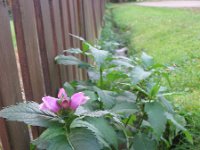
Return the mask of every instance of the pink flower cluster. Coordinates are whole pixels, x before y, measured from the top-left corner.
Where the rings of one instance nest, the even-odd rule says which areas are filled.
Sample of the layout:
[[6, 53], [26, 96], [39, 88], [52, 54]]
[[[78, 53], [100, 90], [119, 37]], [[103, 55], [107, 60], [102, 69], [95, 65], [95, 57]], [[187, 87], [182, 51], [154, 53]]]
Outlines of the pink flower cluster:
[[63, 87], [59, 90], [58, 97], [59, 98], [55, 98], [50, 96], [46, 96], [42, 98], [43, 103], [40, 104], [39, 109], [42, 110], [48, 110], [56, 113], [60, 111], [62, 109], [66, 109], [71, 108], [69, 109], [75, 110], [81, 105], [85, 104], [89, 98], [90, 97], [85, 96], [83, 92], [76, 93], [69, 98], [66, 93]]

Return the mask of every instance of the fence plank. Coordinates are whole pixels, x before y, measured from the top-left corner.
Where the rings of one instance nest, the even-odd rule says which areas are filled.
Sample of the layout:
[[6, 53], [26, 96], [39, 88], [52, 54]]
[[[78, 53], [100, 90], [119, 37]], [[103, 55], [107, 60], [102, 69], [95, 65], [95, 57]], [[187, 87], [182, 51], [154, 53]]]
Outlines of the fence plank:
[[[59, 0], [51, 0], [49, 1], [50, 3], [50, 8], [52, 20], [54, 35], [52, 35], [56, 38], [53, 40], [56, 40], [56, 44], [58, 44], [56, 46], [57, 54], [62, 54], [62, 53], [64, 49], [64, 45], [62, 37], [62, 30], [61, 19], [61, 15], [59, 3]], [[62, 84], [66, 81], [67, 81], [67, 76], [66, 67], [62, 66], [59, 66], [60, 70], [60, 72]]]
[[[0, 119], [0, 141], [3, 148], [3, 149], [7, 150], [11, 150], [9, 140], [8, 133], [5, 121], [4, 119]], [[1, 149], [1, 145], [0, 147]]]
[[94, 41], [96, 38], [95, 29], [93, 12], [92, 7], [92, 0], [86, 0], [88, 1], [83, 1], [84, 15], [85, 27], [86, 39], [91, 42], [95, 42]]
[[[79, 4], [79, 0], [74, 0], [74, 6], [75, 20], [75, 25], [76, 35], [81, 36], [79, 37], [83, 36], [81, 34], [81, 22], [80, 13]], [[76, 70], [78, 71], [77, 73], [79, 74], [79, 78], [77, 79], [82, 80], [83, 80], [83, 70], [81, 69]], [[80, 48], [81, 48], [81, 42], [80, 40], [76, 40], [77, 44], [76, 46]], [[81, 55], [77, 55], [77, 57], [81, 60], [82, 60], [82, 56]]]
[[[70, 34], [70, 26], [69, 17], [68, 8], [68, 4], [66, 0], [61, 0], [60, 3], [61, 16], [62, 34], [63, 39], [64, 49], [68, 49], [71, 48], [70, 37], [69, 32]], [[68, 76], [68, 81], [73, 81], [74, 79], [73, 71], [73, 67], [71, 66], [67, 66], [66, 69]]]
[[96, 37], [98, 37], [99, 33], [100, 33], [101, 21], [102, 21], [101, 18], [101, 6], [100, 8], [102, 2], [103, 4], [103, 1], [100, 1], [92, 0], [93, 4], [93, 9], [95, 21], [94, 20], [95, 24]]
[[[7, 7], [3, 2], [2, 0], [0, 2], [0, 54], [1, 52], [0, 59], [0, 108], [15, 104], [18, 102], [23, 101], [21, 91], [20, 84], [17, 67], [15, 53], [14, 54], [14, 49], [12, 44], [12, 40], [10, 28], [10, 19], [8, 13]], [[27, 126], [22, 123], [10, 122], [6, 122], [5, 123], [3, 119], [1, 119], [0, 124], [0, 134], [3, 147], [4, 150], [27, 150], [29, 147], [29, 137], [28, 130]]]
[[[71, 25], [70, 26], [70, 33], [78, 36], [80, 35], [80, 31], [78, 25], [79, 22], [77, 16], [78, 18], [77, 11], [77, 7], [76, 2], [78, 1], [74, 0], [68, 0], [68, 6], [69, 12], [68, 10], [69, 16], [69, 20]], [[71, 47], [80, 47], [80, 41], [72, 37], [70, 39], [71, 43]], [[80, 78], [79, 73], [79, 69], [76, 67], [72, 67], [74, 68], [73, 71], [74, 76], [76, 80], [79, 80]], [[76, 54], [75, 56], [77, 56]]]
[[[83, 0], [78, 0], [78, 4], [77, 7], [78, 5], [79, 20], [80, 24], [79, 22], [80, 26], [80, 36], [84, 38], [85, 39], [86, 39], [85, 28], [84, 20], [85, 18], [84, 17]], [[84, 69], [82, 69], [83, 80], [86, 80], [88, 78], [87, 73], [88, 72]], [[88, 61], [86, 56], [83, 56], [82, 54], [81, 59], [81, 60], [87, 62]], [[82, 49], [82, 44], [81, 47]]]
[[[25, 94], [26, 99], [29, 100], [33, 100], [37, 102], [41, 102], [41, 97], [45, 95], [46, 91], [45, 90], [43, 73], [40, 55], [39, 46], [37, 35], [37, 30], [35, 16], [34, 5], [32, 0], [12, 0], [12, 5], [14, 21], [15, 27], [16, 35], [20, 64], [22, 72], [22, 76]], [[34, 127], [32, 130], [34, 139], [37, 135], [38, 137], [39, 133], [38, 129]]]
[[51, 86], [50, 77], [49, 66], [47, 56], [48, 55], [46, 50], [45, 39], [44, 30], [44, 26], [43, 22], [41, 9], [40, 0], [33, 0], [34, 4], [36, 20], [37, 28], [37, 34], [39, 35], [38, 38], [39, 46], [41, 57], [42, 66], [43, 72], [45, 76], [44, 80], [45, 82], [45, 87], [47, 96], [48, 95], [52, 94], [51, 91], [52, 91]]
[[[46, 67], [48, 67], [47, 70], [48, 70], [47, 73], [44, 72], [45, 79], [47, 74], [49, 74], [49, 80], [51, 88], [51, 92], [49, 94], [47, 91], [47, 94], [55, 96], [57, 92], [57, 89], [61, 86], [61, 82], [59, 66], [55, 64], [55, 63], [54, 59], [57, 54], [57, 50], [55, 46], [56, 46], [53, 35], [53, 26], [52, 26], [50, 10], [49, 1], [47, 0], [35, 0], [37, 4], [38, 5], [34, 7], [37, 9], [36, 14], [39, 13], [38, 15], [37, 22], [38, 20], [41, 22], [41, 26], [38, 30], [39, 39], [42, 37], [42, 46], [40, 42], [40, 52], [45, 53], [45, 55], [42, 55], [41, 53], [42, 61], [48, 61], [45, 63], [47, 63]], [[48, 84], [45, 85], [49, 86]]]

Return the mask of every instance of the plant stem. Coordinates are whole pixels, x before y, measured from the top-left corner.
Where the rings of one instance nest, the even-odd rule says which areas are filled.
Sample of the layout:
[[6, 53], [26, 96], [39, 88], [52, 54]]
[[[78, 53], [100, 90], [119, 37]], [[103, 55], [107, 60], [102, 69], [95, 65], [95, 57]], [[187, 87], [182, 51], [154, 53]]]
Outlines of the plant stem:
[[129, 115], [129, 117], [125, 124], [125, 127], [127, 127], [128, 123], [130, 120], [132, 115]]
[[101, 65], [100, 68], [100, 88], [103, 88], [103, 69]]

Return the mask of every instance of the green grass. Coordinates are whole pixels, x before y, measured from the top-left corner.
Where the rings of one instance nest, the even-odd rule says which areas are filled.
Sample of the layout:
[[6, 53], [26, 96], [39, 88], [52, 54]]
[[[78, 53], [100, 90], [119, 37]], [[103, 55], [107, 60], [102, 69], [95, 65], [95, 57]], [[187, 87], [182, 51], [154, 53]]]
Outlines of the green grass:
[[[189, 149], [194, 150], [199, 150], [200, 148], [200, 78], [200, 12], [191, 10], [182, 9], [160, 8], [154, 8], [148, 7], [136, 6], [130, 3], [131, 4], [125, 4], [113, 5], [112, 8], [113, 13], [115, 22], [120, 29], [125, 30], [130, 30], [131, 32], [129, 48], [130, 48], [130, 55], [139, 54], [144, 51], [153, 56], [156, 62], [163, 63], [169, 65], [176, 65], [176, 71], [172, 74], [171, 78], [173, 90], [184, 92], [186, 94], [174, 96], [174, 104], [182, 108], [183, 114], [188, 115], [189, 128], [194, 137], [194, 146], [189, 145]], [[183, 145], [178, 149], [186, 149], [187, 144]]]
[[13, 46], [16, 51], [17, 46], [16, 41], [16, 37], [15, 33], [14, 24], [13, 20], [10, 20], [10, 26], [12, 38]]

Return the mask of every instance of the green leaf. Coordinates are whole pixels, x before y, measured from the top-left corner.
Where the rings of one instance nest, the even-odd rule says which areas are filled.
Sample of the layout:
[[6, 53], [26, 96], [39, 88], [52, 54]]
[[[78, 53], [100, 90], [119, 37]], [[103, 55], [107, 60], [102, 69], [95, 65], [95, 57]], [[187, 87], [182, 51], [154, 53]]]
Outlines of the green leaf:
[[93, 56], [95, 61], [97, 64], [97, 65], [101, 66], [100, 65], [104, 64], [109, 55], [109, 52], [103, 50], [99, 50], [93, 47], [91, 47], [90, 50]]
[[172, 122], [178, 129], [185, 131], [186, 129], [185, 130], [184, 126], [181, 125], [175, 118], [173, 114], [166, 112], [165, 113], [166, 118]]
[[70, 83], [66, 82], [65, 82], [63, 86], [68, 96], [70, 97], [75, 93], [75, 89], [72, 87]]
[[49, 150], [74, 150], [74, 149], [70, 144], [66, 136], [67, 135], [60, 135], [62, 136], [58, 136], [51, 140], [50, 142], [51, 142], [48, 148], [46, 149]]
[[88, 75], [90, 80], [95, 81], [100, 79], [100, 73], [96, 70], [94, 68], [90, 68], [88, 71]]
[[135, 94], [129, 91], [124, 91], [124, 92], [117, 96], [116, 98], [118, 102], [135, 102], [137, 97]]
[[159, 95], [159, 99], [163, 105], [169, 113], [174, 113], [174, 110], [172, 104], [166, 99], [164, 98], [166, 97], [160, 96]]
[[85, 39], [81, 37], [76, 35], [70, 34], [71, 36], [75, 38], [80, 40], [81, 42], [82, 40], [82, 47], [84, 52], [88, 51], [91, 47], [94, 47], [92, 45], [88, 43]]
[[119, 66], [123, 66], [129, 68], [133, 68], [134, 66], [130, 63], [128, 61], [122, 60], [118, 59], [120, 60], [115, 60], [111, 61], [111, 65], [112, 64]]
[[78, 119], [74, 120], [72, 123], [70, 127], [73, 128], [78, 128], [82, 127], [87, 128], [87, 129], [92, 131], [98, 140], [103, 146], [108, 148], [110, 149], [112, 148], [109, 146], [114, 146], [116, 150], [118, 145], [117, 142], [116, 134], [113, 128], [109, 125], [105, 119], [101, 118], [86, 118], [85, 121]]
[[102, 147], [98, 142], [97, 138], [95, 136], [90, 130], [83, 128], [73, 128], [75, 129], [71, 129], [71, 131], [69, 135], [69, 138], [68, 138], [73, 148], [73, 150], [101, 150], [102, 148]]
[[44, 133], [37, 139], [32, 142], [33, 144], [37, 145], [38, 150], [39, 149], [56, 150], [84, 150], [82, 149], [91, 150], [98, 150], [102, 149], [102, 147], [98, 142], [98, 141], [93, 132], [84, 128], [74, 128], [70, 130], [70, 133], [68, 133], [61, 127], [52, 127], [44, 131]]
[[82, 48], [84, 52], [87, 52], [89, 50], [90, 46], [89, 47], [88, 43], [83, 42], [82, 44]]
[[[79, 111], [76, 111], [76, 115], [78, 116], [91, 117], [101, 117], [107, 115], [116, 116], [116, 114], [110, 111], [106, 110], [101, 110], [93, 111], [83, 110], [85, 109], [79, 110], [79, 107], [77, 110]], [[82, 108], [81, 105], [80, 108]]]
[[62, 51], [65, 52], [73, 54], [79, 54], [84, 53], [78, 48], [72, 48], [70, 49]]
[[152, 126], [154, 132], [158, 139], [159, 138], [160, 138], [165, 130], [165, 126], [166, 126], [167, 119], [165, 115], [165, 112], [163, 107], [160, 103], [156, 102], [150, 102], [145, 104], [145, 111], [148, 115], [148, 121], [151, 125], [151, 128]]
[[145, 67], [149, 67], [153, 65], [154, 63], [153, 57], [152, 57], [148, 55], [144, 52], [143, 51], [141, 58], [142, 62]]
[[131, 150], [155, 150], [157, 149], [156, 144], [156, 142], [155, 141], [150, 139], [147, 135], [140, 133], [138, 133], [134, 138], [132, 148], [131, 146]]
[[192, 144], [194, 144], [192, 135], [186, 130], [183, 132], [185, 136], [189, 143], [190, 142]]
[[7, 119], [11, 121], [18, 121], [23, 122], [29, 125], [45, 127], [51, 126], [52, 124], [59, 123], [64, 123], [64, 121], [55, 114], [49, 111], [44, 111], [39, 109], [39, 104], [38, 104], [34, 102], [28, 102], [26, 103], [20, 103], [16, 105], [10, 106], [0, 111], [0, 117], [6, 118]]
[[87, 90], [83, 91], [84, 94], [90, 98], [89, 101], [96, 101], [97, 100], [97, 96], [95, 92]]
[[110, 91], [102, 90], [96, 87], [94, 87], [94, 89], [97, 93], [99, 95], [100, 101], [102, 101], [106, 109], [107, 108], [108, 109], [112, 107], [115, 103], [115, 98], [113, 97], [111, 92]]
[[30, 144], [30, 150], [36, 150], [37, 147], [31, 143]]
[[156, 83], [158, 84], [155, 84], [152, 86], [150, 90], [149, 95], [152, 99], [157, 97], [158, 93], [160, 89], [160, 83]]
[[124, 79], [128, 77], [127, 74], [126, 74], [123, 72], [114, 70], [110, 72], [106, 75], [106, 79], [110, 82], [116, 81], [116, 80], [120, 79]]
[[79, 59], [73, 56], [69, 55], [67, 56], [63, 55], [60, 55], [56, 56], [55, 60], [58, 64], [69, 65], [78, 65], [82, 63]]
[[61, 150], [62, 146], [62, 145], [66, 147], [70, 148], [70, 146], [67, 140], [66, 136], [66, 132], [64, 128], [62, 127], [57, 126], [59, 127], [54, 126], [56, 127], [51, 127], [45, 130], [40, 136], [40, 137], [32, 141], [32, 144], [36, 145], [38, 149], [46, 149], [50, 150], [51, 149], [53, 150], [53, 147], [57, 147], [56, 148]]
[[131, 115], [127, 118], [127, 116], [124, 120], [123, 118], [123, 123], [126, 125], [124, 126], [131, 125], [131, 127], [136, 120], [137, 120], [136, 115], [133, 114]]
[[112, 126], [109, 123], [108, 125], [108, 121], [107, 121], [103, 118], [86, 118], [87, 122], [88, 122], [97, 128], [101, 133], [106, 142], [110, 143], [108, 144], [110, 145], [116, 149], [118, 148], [118, 144], [117, 137], [116, 133]]
[[118, 102], [110, 111], [115, 113], [119, 113], [122, 114], [120, 113], [124, 114], [122, 113], [128, 114], [132, 114], [136, 112], [137, 112], [137, 107], [135, 103], [133, 102], [127, 102], [123, 101], [125, 102]]
[[185, 121], [184, 117], [181, 116], [176, 114], [177, 115], [174, 115], [170, 113], [166, 112], [165, 114], [168, 120], [169, 120], [175, 125], [178, 130], [178, 131], [182, 130], [187, 140], [192, 144], [193, 144], [193, 139], [191, 135], [184, 126], [186, 125], [186, 121]]
[[137, 84], [141, 81], [147, 79], [151, 74], [151, 72], [150, 71], [146, 71], [142, 68], [138, 66], [134, 68], [130, 75], [132, 75], [130, 77], [132, 78], [132, 82], [133, 84]]

